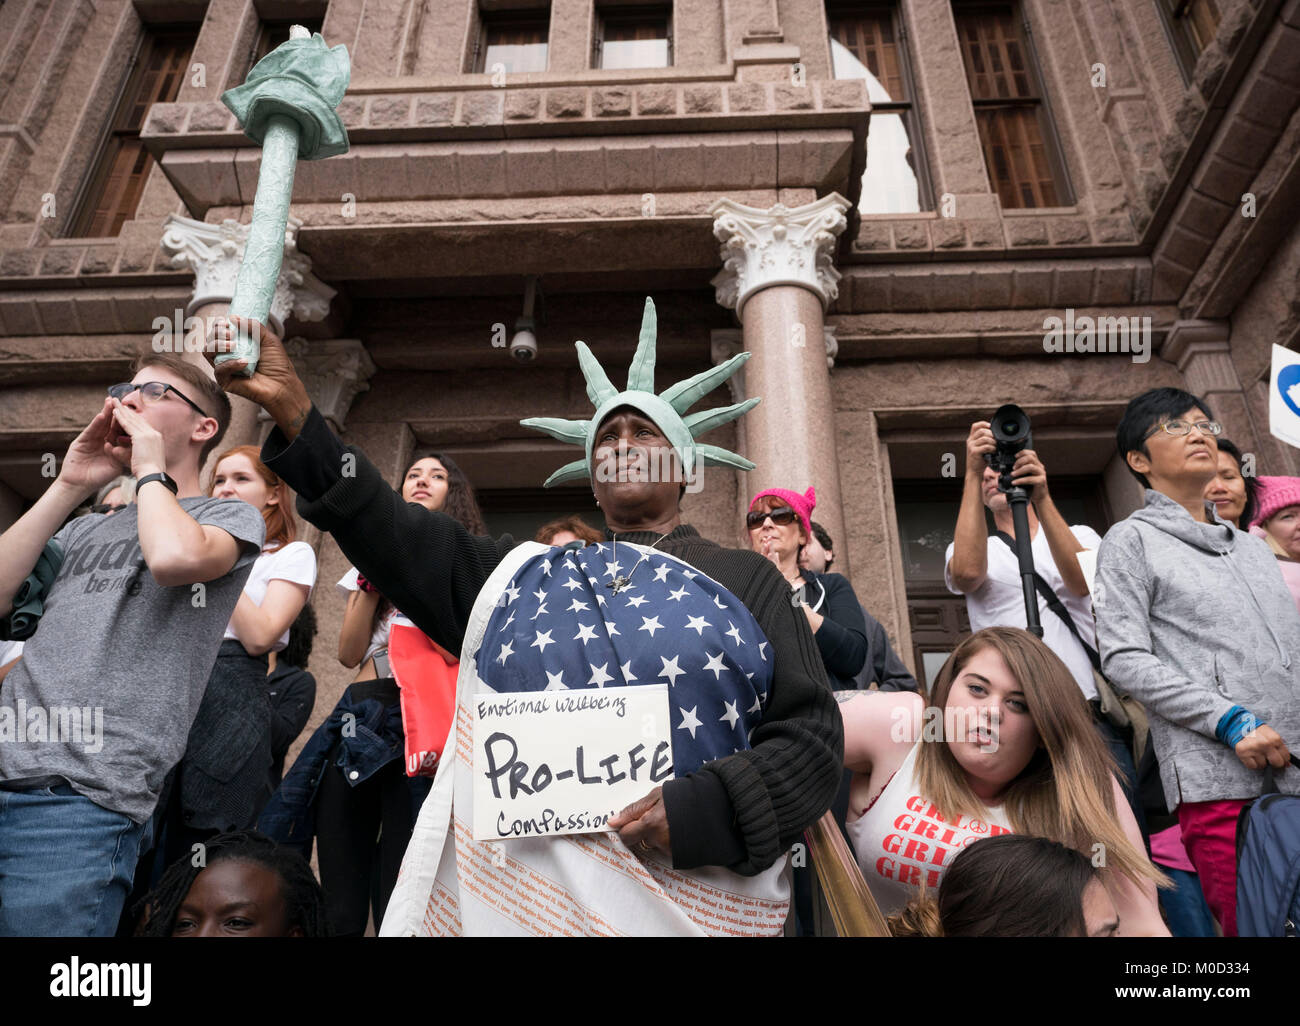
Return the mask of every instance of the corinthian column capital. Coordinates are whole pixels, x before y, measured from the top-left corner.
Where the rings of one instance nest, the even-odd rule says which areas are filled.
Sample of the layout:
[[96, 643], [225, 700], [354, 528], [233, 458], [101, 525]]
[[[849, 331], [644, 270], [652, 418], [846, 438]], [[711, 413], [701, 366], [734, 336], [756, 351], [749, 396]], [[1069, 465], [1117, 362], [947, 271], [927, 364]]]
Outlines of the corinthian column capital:
[[754, 292], [772, 285], [794, 285], [804, 287], [818, 296], [824, 311], [837, 296], [840, 274], [832, 264], [837, 237], [846, 228], [849, 202], [836, 192], [819, 200], [793, 209], [779, 203], [767, 209], [746, 206], [723, 196], [708, 209], [714, 217], [714, 235], [721, 243], [723, 270], [712, 279], [719, 305], [735, 309], [743, 323], [745, 303]]
[[335, 339], [311, 341], [298, 337], [286, 341], [285, 347], [315, 406], [337, 432], [343, 431], [346, 416], [356, 396], [370, 387], [368, 381], [377, 369], [363, 344], [356, 339]]
[[[233, 294], [250, 227], [230, 219], [215, 224], [170, 214], [165, 221], [161, 247], [171, 257], [171, 266], [190, 269], [195, 275], [194, 291], [186, 310], [186, 316], [209, 304], [228, 304]], [[286, 227], [284, 256], [270, 312], [271, 329], [283, 335], [284, 324], [290, 315], [300, 321], [319, 321], [325, 318], [336, 291], [311, 274], [311, 259], [297, 250], [295, 239], [302, 220], [290, 217]]]

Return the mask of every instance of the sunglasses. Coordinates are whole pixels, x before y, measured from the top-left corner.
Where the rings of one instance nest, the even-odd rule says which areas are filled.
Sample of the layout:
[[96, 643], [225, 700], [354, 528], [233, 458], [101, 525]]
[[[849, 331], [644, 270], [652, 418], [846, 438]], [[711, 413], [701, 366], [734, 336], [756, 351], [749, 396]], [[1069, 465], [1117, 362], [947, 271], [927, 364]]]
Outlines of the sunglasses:
[[126, 505], [122, 504], [95, 504], [90, 507], [90, 512], [96, 514], [109, 514], [126, 509]]
[[160, 382], [155, 381], [140, 383], [122, 383], [110, 386], [107, 390], [109, 396], [122, 402], [129, 395], [138, 390], [145, 401], [151, 403], [160, 401], [168, 391], [173, 392], [203, 417], [210, 417], [205, 411], [172, 385]]
[[770, 518], [776, 526], [786, 526], [795, 522], [797, 515], [793, 509], [788, 507], [780, 507], [769, 512], [759, 511], [752, 511], [747, 514], [746, 521], [748, 528], [752, 530], [762, 526], [765, 520]]

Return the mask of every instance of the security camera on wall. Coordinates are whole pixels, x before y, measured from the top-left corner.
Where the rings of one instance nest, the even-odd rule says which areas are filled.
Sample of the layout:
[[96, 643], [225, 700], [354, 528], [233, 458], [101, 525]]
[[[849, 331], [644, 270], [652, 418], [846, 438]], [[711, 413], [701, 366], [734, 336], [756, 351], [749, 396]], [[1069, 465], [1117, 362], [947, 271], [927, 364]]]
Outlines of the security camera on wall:
[[532, 320], [528, 318], [521, 318], [516, 324], [516, 331], [510, 342], [509, 350], [512, 357], [521, 364], [531, 363], [536, 357], [538, 352], [538, 343], [532, 330], [533, 324]]

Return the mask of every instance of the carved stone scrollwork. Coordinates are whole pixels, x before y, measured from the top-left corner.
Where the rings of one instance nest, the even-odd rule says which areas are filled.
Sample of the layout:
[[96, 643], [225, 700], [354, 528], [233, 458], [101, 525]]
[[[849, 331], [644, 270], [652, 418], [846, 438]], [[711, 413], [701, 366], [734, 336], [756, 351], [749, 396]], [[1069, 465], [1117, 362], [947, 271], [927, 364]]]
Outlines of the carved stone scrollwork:
[[362, 343], [354, 339], [333, 339], [321, 341], [309, 341], [299, 336], [285, 341], [285, 347], [318, 410], [338, 433], [344, 429], [346, 416], [356, 396], [369, 388], [368, 380], [376, 372], [376, 367]]
[[724, 197], [716, 201], [708, 210], [714, 217], [714, 235], [722, 244], [723, 270], [712, 280], [719, 304], [735, 310], [743, 322], [745, 300], [757, 290], [771, 285], [790, 284], [808, 288], [819, 297], [824, 311], [837, 296], [840, 274], [834, 266], [834, 252], [838, 237], [847, 225], [848, 201], [835, 192], [819, 200], [793, 209], [779, 203], [765, 210], [744, 205]]
[[[172, 267], [190, 269], [195, 275], [194, 293], [186, 309], [186, 317], [207, 304], [229, 302], [233, 294], [249, 233], [249, 226], [229, 218], [217, 224], [171, 215], [165, 220], [161, 246], [170, 255]], [[286, 227], [284, 256], [270, 311], [271, 329], [282, 335], [285, 321], [291, 316], [300, 321], [313, 322], [325, 319], [336, 291], [311, 274], [311, 259], [297, 250], [296, 237], [302, 220], [290, 217]]]

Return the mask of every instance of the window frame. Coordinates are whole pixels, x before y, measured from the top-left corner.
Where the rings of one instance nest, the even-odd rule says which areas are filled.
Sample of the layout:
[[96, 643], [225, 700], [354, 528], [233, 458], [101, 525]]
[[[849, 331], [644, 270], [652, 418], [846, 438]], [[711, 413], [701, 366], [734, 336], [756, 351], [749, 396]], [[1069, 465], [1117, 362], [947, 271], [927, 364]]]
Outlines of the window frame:
[[[131, 131], [125, 128], [133, 102], [128, 104], [128, 98], [138, 96], [153, 50], [161, 41], [186, 37], [191, 41], [177, 89], [178, 95], [190, 67], [201, 24], [177, 24], [155, 25], [145, 24], [136, 42], [127, 69], [97, 143], [95, 153], [83, 177], [72, 206], [73, 211], [62, 234], [63, 238], [118, 238], [122, 226], [110, 235], [91, 235], [90, 231], [117, 157], [122, 148], [122, 140], [134, 140], [145, 154], [147, 161], [140, 180], [145, 184], [156, 162], [140, 140], [140, 135], [148, 116], [148, 109], [143, 113], [139, 127]], [[137, 211], [144, 187], [136, 202]]]
[[[1077, 199], [1043, 73], [1025, 0], [952, 0], [950, 7], [962, 52], [963, 70], [978, 130], [979, 111], [1003, 108], [1036, 108], [1036, 119], [1057, 194], [1054, 205], [1002, 207], [1003, 210], [1041, 210], [1075, 206]], [[957, 12], [997, 11], [1011, 8], [1013, 21], [1017, 21], [1022, 31], [1028, 77], [1037, 94], [1034, 98], [1010, 99], [998, 98], [977, 100], [972, 91], [964, 41], [957, 23]], [[990, 190], [1001, 199], [981, 134], [980, 138]]]
[[536, 22], [543, 25], [543, 41], [546, 46], [546, 67], [539, 72], [509, 72], [509, 74], [534, 74], [550, 71], [550, 35], [553, 13], [550, 4], [543, 7], [528, 7], [485, 11], [480, 8], [477, 13], [477, 32], [471, 56], [471, 74], [490, 74], [486, 61], [488, 45], [485, 37], [491, 29], [502, 24], [514, 23], [522, 26]]
[[[1208, 46], [1209, 40], [1204, 47], [1198, 47], [1191, 20], [1187, 15], [1195, 0], [1152, 0], [1159, 11], [1160, 20], [1172, 49], [1185, 85], [1191, 85], [1201, 55]], [[1222, 13], [1216, 5], [1216, 31], [1222, 20]]]
[[[265, 42], [269, 41], [269, 34], [276, 29], [286, 29], [295, 24], [303, 24], [313, 33], [320, 33], [323, 27], [324, 13], [309, 18], [299, 17], [283, 19], [258, 19], [257, 29], [253, 36], [244, 73], [244, 77], [232, 83], [232, 85], [240, 85], [260, 59], [259, 55]], [[264, 57], [273, 47], [266, 50]]]
[[[646, 4], [623, 6], [596, 5], [591, 64], [592, 70], [633, 71], [675, 67], [675, 53], [673, 27], [673, 7], [670, 1], [666, 4]], [[605, 69], [602, 64], [607, 19], [611, 17], [616, 21], [623, 20], [631, 21], [640, 18], [663, 18], [667, 43], [667, 63], [663, 65], [649, 65], [639, 68]]]
[[[853, 2], [849, 0], [831, 0], [825, 4], [828, 47], [831, 52], [831, 72], [834, 76], [833, 43], [840, 42], [835, 38], [833, 21], [855, 15], [860, 17], [889, 16], [893, 30], [901, 78], [908, 100], [871, 105], [871, 114], [894, 114], [902, 117], [914, 155], [913, 172], [917, 177], [919, 210], [911, 213], [924, 213], [935, 211], [935, 197], [925, 137], [925, 129], [920, 113], [910, 51], [911, 44], [901, 0], [868, 2]], [[880, 212], [870, 213], [859, 211], [860, 217], [905, 216], [899, 214]]]

